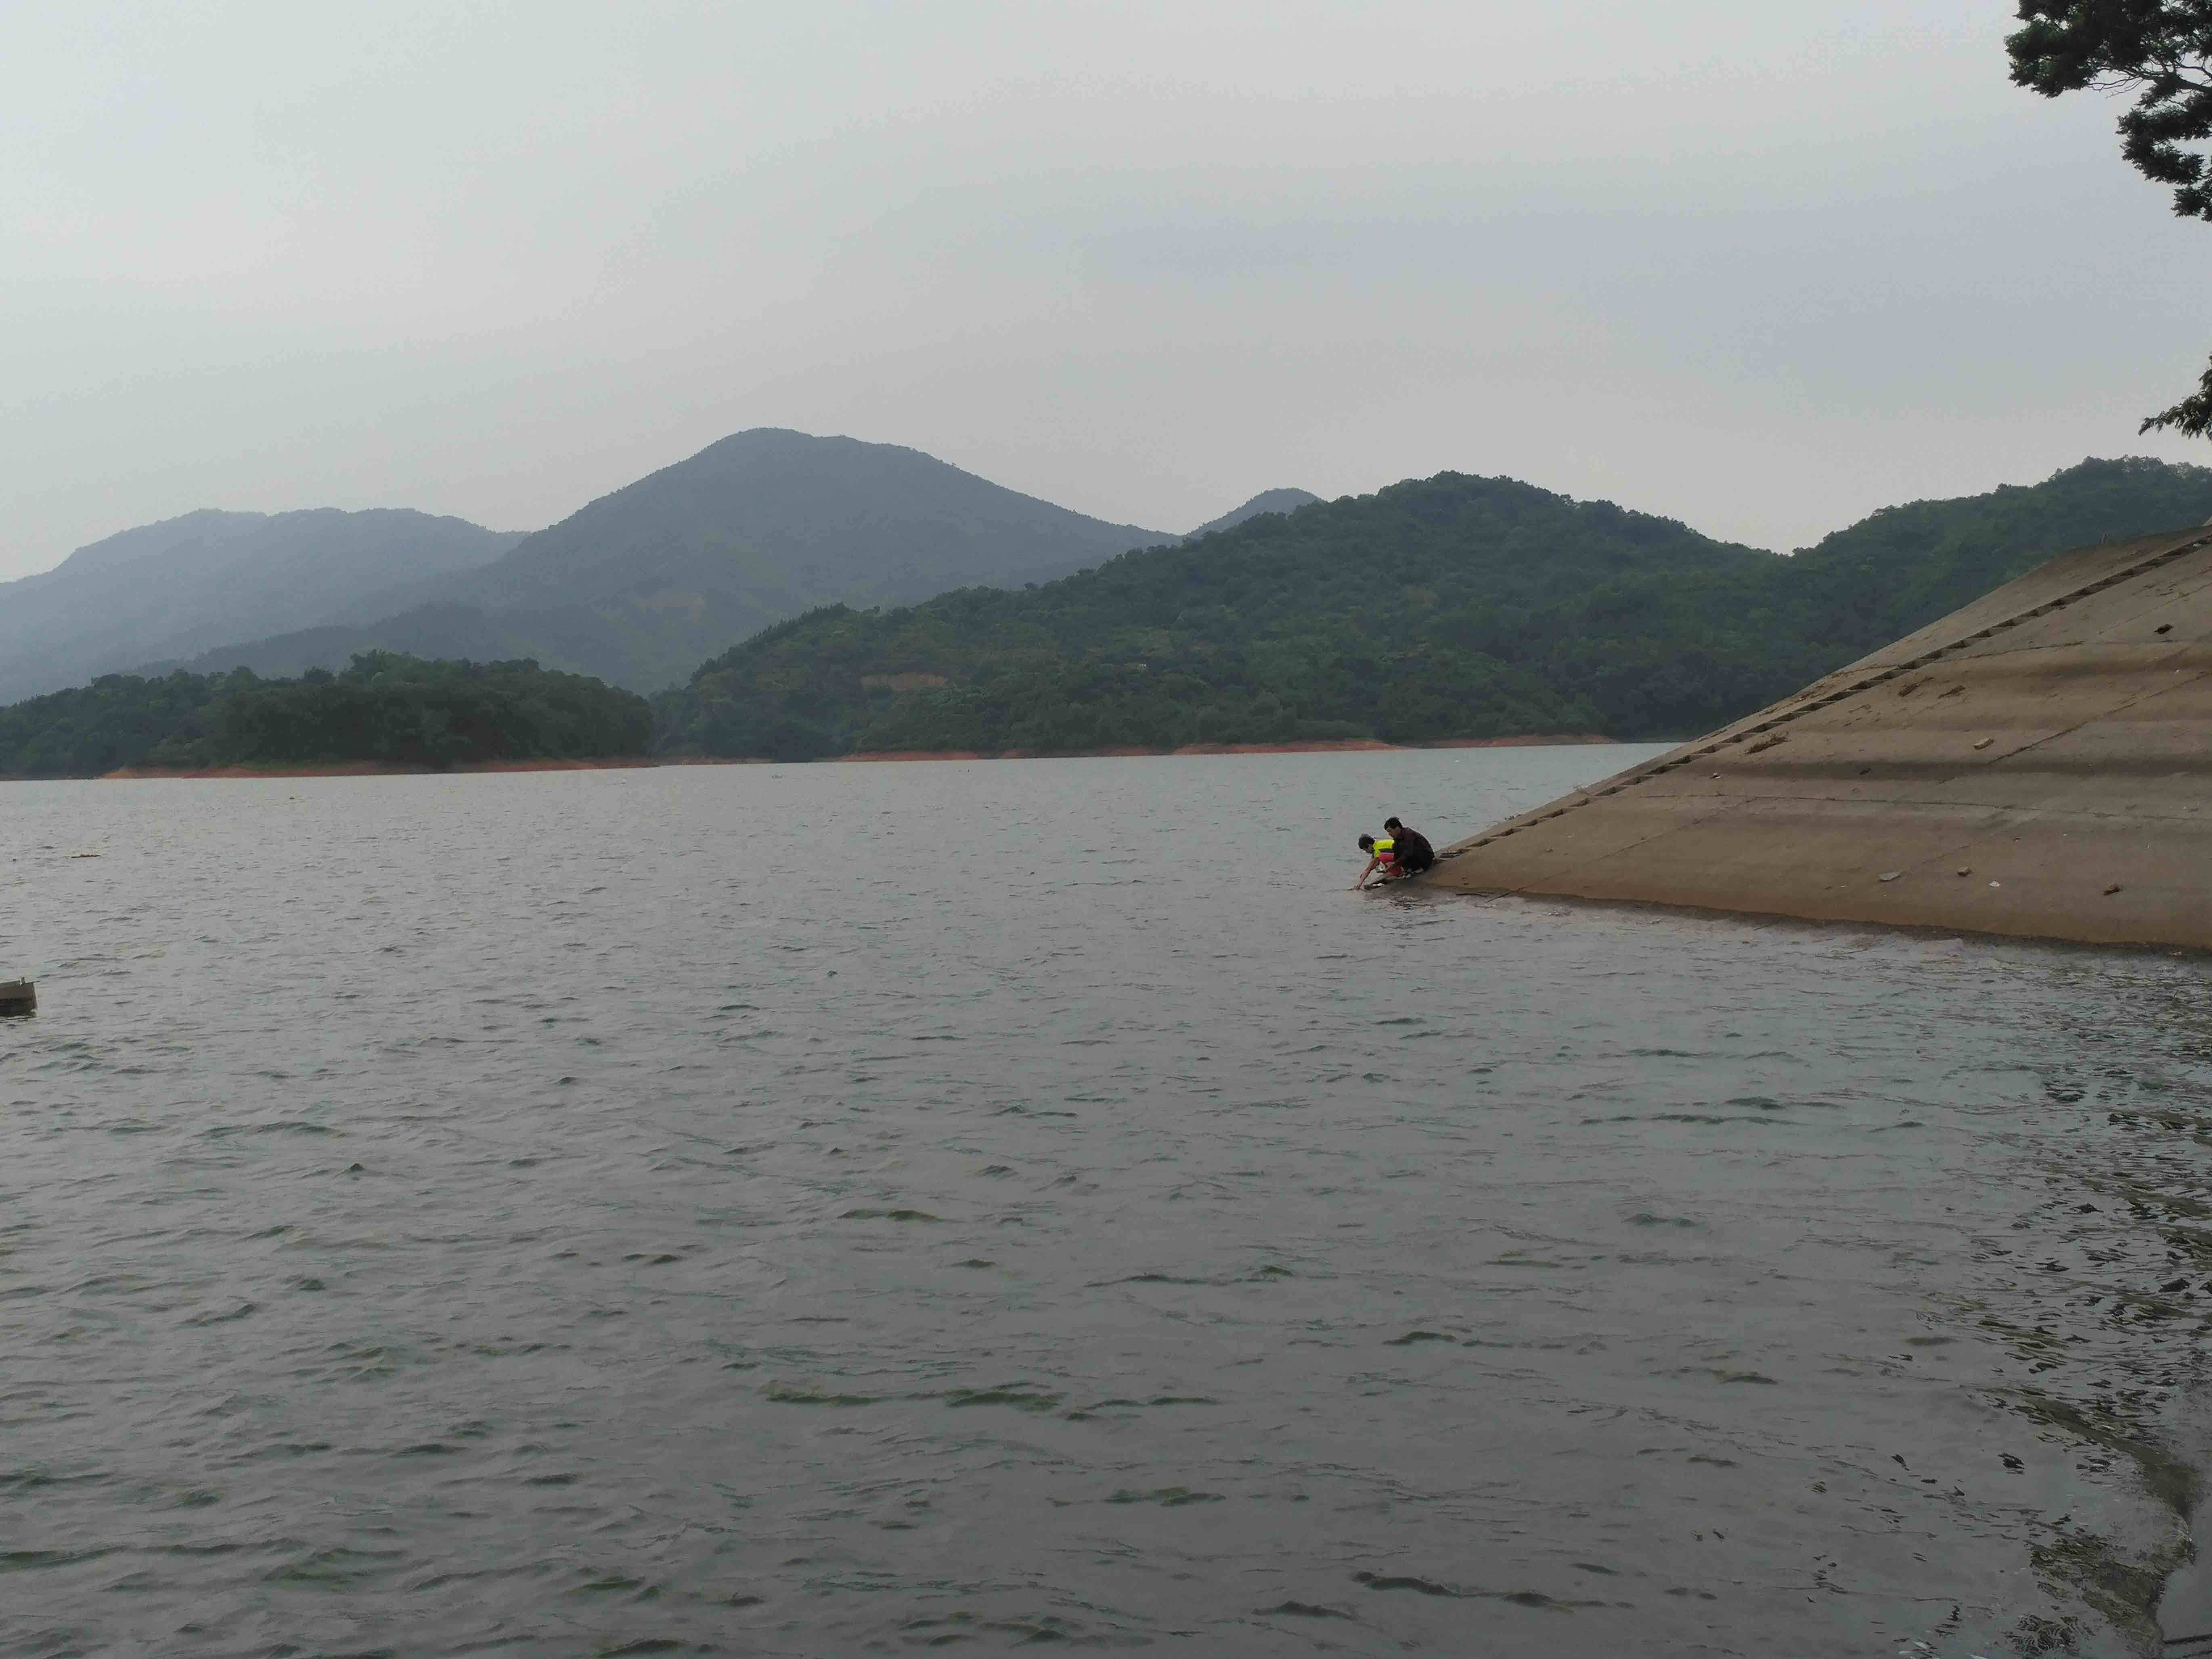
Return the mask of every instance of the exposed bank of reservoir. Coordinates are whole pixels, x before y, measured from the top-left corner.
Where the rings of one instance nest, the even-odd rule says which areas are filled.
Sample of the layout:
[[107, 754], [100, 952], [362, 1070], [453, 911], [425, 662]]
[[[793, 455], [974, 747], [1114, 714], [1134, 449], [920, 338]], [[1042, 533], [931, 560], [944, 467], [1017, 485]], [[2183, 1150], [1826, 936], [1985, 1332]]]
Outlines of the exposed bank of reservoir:
[[1435, 882], [1467, 890], [1560, 895], [2095, 941], [2212, 946], [2212, 531], [2199, 528], [2069, 553], [1745, 720], [1492, 827], [1443, 853]]

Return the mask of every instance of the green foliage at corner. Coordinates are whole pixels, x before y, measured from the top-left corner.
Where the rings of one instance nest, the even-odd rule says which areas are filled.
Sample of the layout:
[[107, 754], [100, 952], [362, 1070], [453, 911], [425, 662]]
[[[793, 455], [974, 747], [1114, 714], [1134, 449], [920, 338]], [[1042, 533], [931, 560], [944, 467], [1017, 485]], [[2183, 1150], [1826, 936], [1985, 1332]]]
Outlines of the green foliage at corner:
[[362, 762], [441, 766], [481, 760], [611, 757], [645, 754], [651, 745], [653, 716], [644, 699], [581, 676], [547, 671], [527, 660], [483, 665], [376, 653], [356, 657], [343, 673], [313, 671], [296, 680], [262, 680], [246, 669], [215, 677], [178, 672], [154, 679], [118, 674], [0, 709], [0, 776], [94, 776], [126, 766], [175, 767]]
[[[2212, 222], [2212, 0], [2019, 0], [2017, 14], [2025, 26], [2006, 38], [2014, 82], [2050, 98], [2092, 88], [2107, 98], [2131, 93], [2134, 102], [2118, 119], [2123, 155], [2148, 179], [2171, 186], [2175, 213]], [[2206, 367], [2195, 393], [2142, 421], [2140, 430], [2172, 429], [2191, 437], [2212, 437], [2212, 366]]]
[[826, 608], [763, 632], [710, 661], [655, 703], [664, 750], [794, 760], [886, 749], [1057, 752], [1342, 738], [1407, 742], [1589, 731], [1626, 738], [1690, 735], [1756, 708], [1938, 617], [2069, 547], [2197, 523], [2212, 514], [2212, 471], [2127, 459], [2086, 462], [2039, 485], [1887, 509], [1792, 557], [1713, 541], [1674, 521], [1559, 496], [1512, 480], [1449, 474], [1252, 521], [1185, 544], [1132, 551], [1094, 570], [1020, 592], [969, 588], [902, 610]]

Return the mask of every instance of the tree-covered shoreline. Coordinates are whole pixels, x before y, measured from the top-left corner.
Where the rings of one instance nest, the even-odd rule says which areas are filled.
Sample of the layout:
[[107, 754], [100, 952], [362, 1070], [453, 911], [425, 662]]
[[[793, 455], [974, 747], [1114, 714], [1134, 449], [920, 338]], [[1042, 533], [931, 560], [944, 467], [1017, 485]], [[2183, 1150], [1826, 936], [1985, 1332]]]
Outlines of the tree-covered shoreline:
[[104, 676], [84, 686], [30, 699], [0, 710], [0, 776], [30, 778], [95, 777], [128, 768], [168, 769], [362, 763], [438, 768], [485, 763], [598, 759], [645, 756], [652, 748], [652, 714], [644, 699], [586, 677], [544, 670], [530, 660], [485, 664], [431, 660], [376, 652], [358, 657], [341, 673], [313, 671], [295, 680], [268, 680], [243, 669], [222, 675]]

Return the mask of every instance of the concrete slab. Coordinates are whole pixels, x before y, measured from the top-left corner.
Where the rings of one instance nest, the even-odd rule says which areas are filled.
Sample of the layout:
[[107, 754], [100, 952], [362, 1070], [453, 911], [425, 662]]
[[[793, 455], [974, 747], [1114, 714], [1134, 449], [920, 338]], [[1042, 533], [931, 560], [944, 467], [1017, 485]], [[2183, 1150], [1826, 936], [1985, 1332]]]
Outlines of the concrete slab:
[[1723, 730], [1443, 849], [1433, 882], [1438, 885], [2070, 939], [2212, 947], [2212, 534], [2202, 528], [2068, 553], [1922, 630]]

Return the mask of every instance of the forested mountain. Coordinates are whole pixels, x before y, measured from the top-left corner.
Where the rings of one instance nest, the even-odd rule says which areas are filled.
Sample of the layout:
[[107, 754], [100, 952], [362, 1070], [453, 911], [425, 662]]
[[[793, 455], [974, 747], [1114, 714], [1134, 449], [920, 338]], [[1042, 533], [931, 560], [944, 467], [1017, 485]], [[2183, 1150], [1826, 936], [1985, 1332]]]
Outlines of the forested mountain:
[[358, 512], [317, 509], [271, 514], [207, 510], [126, 531], [79, 550], [53, 570], [0, 584], [0, 703], [159, 659], [187, 657], [228, 640], [302, 628], [365, 600], [396, 611], [420, 585], [487, 564], [522, 539], [458, 520], [397, 508]]
[[1754, 708], [1928, 621], [2069, 546], [2197, 523], [2212, 513], [2212, 471], [2144, 460], [2087, 461], [2035, 486], [1885, 510], [1791, 558], [1712, 541], [1674, 522], [1550, 494], [1519, 482], [1447, 474], [1248, 523], [1179, 546], [1145, 550], [1031, 592], [961, 591], [901, 611], [826, 609], [759, 635], [710, 661], [657, 705], [666, 748], [793, 758], [865, 750], [1070, 750], [1363, 736], [1401, 742], [1597, 729], [1624, 738], [1690, 734]]
[[1305, 490], [1293, 488], [1283, 488], [1261, 491], [1235, 509], [1191, 531], [1186, 538], [1191, 540], [1237, 526], [1262, 514], [1287, 514], [1321, 501], [1322, 498]]
[[[1688, 589], [1753, 592], [1776, 556], [1716, 542], [1672, 521], [1562, 497], [1515, 481], [1447, 474], [1242, 525], [1178, 546], [1133, 552], [1095, 570], [1026, 592], [959, 592], [902, 611], [825, 611], [763, 635], [711, 661], [659, 708], [669, 742], [719, 753], [827, 754], [855, 748], [1069, 750], [1096, 747], [1374, 736], [1396, 740], [1607, 729], [1612, 710], [1589, 674], [1558, 671], [1540, 617], [1587, 603], [1624, 579], [1659, 578]], [[1632, 697], [1674, 723], [1695, 724], [1718, 704], [1759, 696], [1774, 673], [1756, 611], [1739, 603], [1712, 607], [1715, 631], [1684, 628], [1609, 665], [1610, 703]]]
[[437, 662], [379, 653], [357, 658], [338, 675], [318, 669], [298, 679], [270, 682], [242, 669], [225, 675], [103, 676], [87, 686], [41, 696], [0, 710], [0, 776], [94, 776], [132, 764], [173, 768], [362, 762], [438, 766], [489, 760], [608, 758], [643, 754], [651, 744], [652, 715], [645, 700], [591, 678], [542, 670], [535, 662]]
[[866, 605], [908, 602], [975, 583], [1012, 586], [1053, 579], [1168, 536], [1129, 526], [1108, 524], [1003, 488], [910, 448], [764, 428], [738, 434], [608, 495], [523, 540], [497, 562], [439, 586], [412, 611], [292, 640], [251, 639], [198, 658], [198, 665], [328, 663], [369, 648], [438, 654], [459, 631], [538, 659], [644, 690], [678, 683], [702, 656], [767, 625], [832, 600]]

